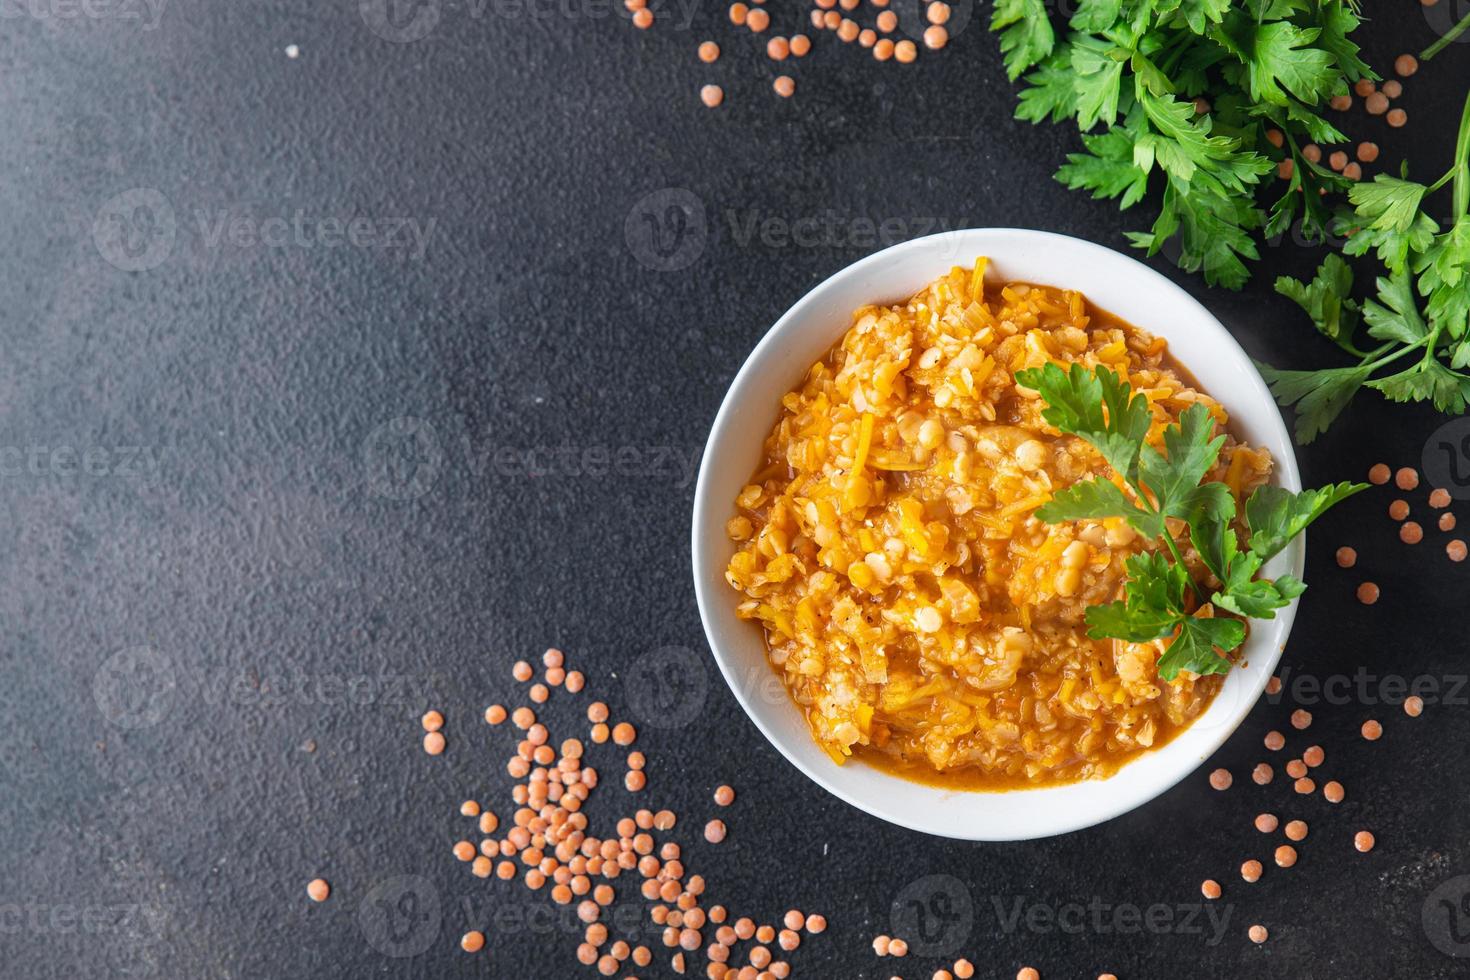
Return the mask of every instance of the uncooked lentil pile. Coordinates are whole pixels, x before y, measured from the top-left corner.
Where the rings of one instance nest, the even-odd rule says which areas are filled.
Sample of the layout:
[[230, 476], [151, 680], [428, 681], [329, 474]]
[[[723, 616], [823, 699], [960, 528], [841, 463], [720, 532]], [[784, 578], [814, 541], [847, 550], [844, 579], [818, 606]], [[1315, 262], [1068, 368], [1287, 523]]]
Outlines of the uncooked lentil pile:
[[[919, 46], [913, 39], [890, 37], [901, 28], [898, 15], [888, 8], [891, 0], [865, 0], [870, 11], [859, 11], [864, 0], [814, 0], [806, 18], [814, 32], [831, 32], [838, 40], [870, 50], [875, 61], [909, 64], [918, 58]], [[936, 51], [948, 45], [952, 7], [943, 0], [925, 0], [924, 21], [917, 34], [926, 48]], [[766, 0], [751, 0], [751, 4], [737, 1], [730, 4], [726, 12], [731, 25], [755, 36], [758, 42], [771, 26], [771, 15], [764, 6]], [[766, 38], [764, 48], [768, 60], [777, 65], [805, 57], [812, 48], [812, 38], [805, 33], [777, 34]], [[623, 0], [634, 27], [645, 30], [654, 27], [657, 16], [646, 0]], [[720, 84], [704, 83], [698, 91], [702, 104], [713, 109], [723, 104], [726, 94]], [[723, 52], [717, 41], [705, 40], [694, 50], [698, 61], [706, 65], [715, 65]], [[794, 96], [797, 81], [789, 74], [779, 74], [772, 82], [773, 91], [783, 99]], [[914, 25], [904, 25], [906, 31]]]
[[[1414, 546], [1423, 542], [1426, 534], [1425, 524], [1410, 519], [1414, 514], [1414, 504], [1403, 497], [1395, 497], [1386, 508], [1389, 518], [1399, 524], [1398, 535], [1403, 544]], [[1368, 473], [1369, 483], [1384, 487], [1392, 480], [1394, 487], [1405, 494], [1421, 493], [1419, 472], [1411, 467], [1401, 467], [1396, 470], [1381, 462], [1372, 466]], [[1457, 525], [1456, 515], [1448, 509], [1452, 501], [1451, 493], [1443, 488], [1431, 488], [1424, 499], [1427, 504], [1426, 522], [1445, 535], [1451, 535]], [[1452, 563], [1464, 561], [1470, 549], [1463, 538], [1450, 536], [1444, 545], [1445, 554]], [[1380, 587], [1372, 580], [1363, 580], [1356, 586], [1356, 595], [1359, 601], [1367, 605], [1375, 604], [1381, 597]], [[1338, 547], [1335, 556], [1338, 567], [1345, 569], [1357, 568], [1358, 551], [1348, 544]]]
[[[789, 908], [778, 923], [760, 923], [717, 904], [706, 905], [707, 882], [685, 868], [683, 848], [672, 833], [680, 820], [673, 811], [640, 808], [616, 820], [610, 831], [596, 831], [584, 807], [602, 780], [588, 753], [595, 751], [576, 736], [556, 741], [549, 719], [538, 712], [558, 690], [575, 697], [587, 686], [583, 673], [566, 670], [564, 653], [552, 648], [543, 655], [540, 679], [529, 661], [516, 662], [511, 676], [524, 687], [528, 703], [510, 708], [496, 703], [484, 709], [484, 723], [497, 727], [508, 724], [521, 734], [504, 766], [515, 782], [504, 810], [512, 815], [504, 825], [490, 802], [462, 801], [458, 811], [478, 830], [453, 844], [452, 851], [476, 878], [514, 881], [562, 906], [573, 907], [586, 930], [568, 957], [604, 976], [624, 975], [636, 980], [633, 970], [652, 966], [655, 950], [611, 936], [604, 920], [618, 901], [643, 901], [674, 973], [699, 973], [715, 980], [781, 980], [794, 974], [788, 958], [808, 937], [826, 931], [826, 917]], [[607, 703], [593, 700], [585, 709], [588, 742], [615, 750], [622, 756], [622, 789], [635, 797], [648, 789], [645, 754], [634, 747], [639, 735], [633, 724], [615, 719]], [[432, 710], [422, 717], [426, 751], [435, 756], [445, 750], [444, 717]], [[715, 846], [727, 838], [726, 822], [713, 818], [704, 828], [704, 840]], [[474, 930], [460, 938], [461, 949], [476, 953], [494, 939]], [[735, 789], [722, 785], [711, 791], [711, 804], [723, 809], [735, 804]], [[619, 878], [635, 882], [637, 889], [618, 886]]]
[[[1283, 870], [1295, 867], [1302, 855], [1297, 846], [1308, 839], [1310, 828], [1305, 820], [1293, 817], [1285, 822], [1275, 812], [1260, 812], [1253, 820], [1253, 828], [1266, 839], [1264, 846], [1271, 849], [1272, 863]], [[1282, 766], [1297, 797], [1312, 797], [1317, 791], [1316, 781], [1309, 775], [1328, 763], [1327, 751], [1319, 744], [1309, 744]], [[1264, 861], [1252, 857], [1243, 861], [1239, 868], [1239, 878], [1246, 884], [1257, 883], [1267, 874]], [[1338, 780], [1327, 780], [1321, 787], [1321, 797], [1329, 805], [1341, 804], [1347, 797], [1346, 790]], [[1376, 837], [1369, 829], [1357, 829], [1349, 840], [1356, 851], [1365, 854], [1376, 846]], [[1305, 734], [1315, 720], [1309, 711], [1297, 707], [1287, 719], [1292, 730]], [[1363, 740], [1372, 743], [1384, 735], [1384, 724], [1376, 718], [1363, 720], [1359, 730]], [[1265, 788], [1274, 781], [1275, 769], [1271, 762], [1257, 763], [1252, 772], [1253, 783]], [[1232, 773], [1220, 767], [1209, 774], [1209, 784], [1217, 791], [1227, 791], [1234, 783]], [[1288, 745], [1287, 735], [1272, 729], [1263, 739], [1264, 748], [1270, 753], [1281, 753]], [[1206, 900], [1219, 900], [1225, 891], [1217, 880], [1207, 877], [1199, 887]], [[1425, 706], [1421, 697], [1411, 696], [1402, 701], [1402, 709], [1409, 718], [1420, 717]], [[1254, 943], [1263, 945], [1269, 938], [1269, 928], [1257, 922], [1247, 928], [1247, 937]], [[1271, 677], [1266, 686], [1266, 694], [1277, 695], [1283, 689], [1279, 677]], [[1292, 809], [1311, 805], [1305, 799], [1289, 803]], [[1279, 843], [1272, 838], [1279, 832], [1290, 843]]]
[[[1329, 104], [1335, 111], [1348, 112], [1360, 103], [1354, 97], [1361, 101], [1361, 107], [1371, 116], [1382, 116], [1390, 127], [1397, 129], [1407, 125], [1408, 117], [1406, 110], [1392, 105], [1393, 100], [1401, 98], [1404, 92], [1404, 81], [1418, 71], [1419, 63], [1413, 55], [1404, 53], [1394, 60], [1394, 71], [1399, 77], [1377, 82], [1365, 78], [1355, 84], [1353, 93], [1332, 98]], [[1377, 143], [1362, 140], [1353, 149], [1354, 159], [1350, 159], [1346, 148], [1323, 147], [1310, 143], [1302, 147], [1302, 156], [1314, 165], [1321, 163], [1325, 157], [1327, 164], [1332, 170], [1353, 181], [1361, 180], [1364, 176], [1363, 165], [1377, 162], [1381, 151]], [[1289, 180], [1293, 175], [1294, 160], [1289, 157], [1278, 164], [1278, 177]], [[1277, 148], [1284, 146], [1285, 138], [1281, 131], [1273, 128], [1267, 131], [1267, 139]], [[1209, 110], [1208, 104], [1199, 105], [1201, 113]]]

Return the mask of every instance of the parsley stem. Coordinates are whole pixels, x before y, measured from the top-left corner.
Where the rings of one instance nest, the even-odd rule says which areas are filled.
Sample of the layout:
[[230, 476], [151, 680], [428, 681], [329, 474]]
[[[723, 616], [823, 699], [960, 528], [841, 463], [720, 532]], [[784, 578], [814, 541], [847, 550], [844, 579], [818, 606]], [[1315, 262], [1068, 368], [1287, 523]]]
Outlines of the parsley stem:
[[1209, 599], [1199, 585], [1188, 573], [1188, 567], [1185, 563], [1177, 544], [1166, 526], [1163, 538], [1177, 566], [1184, 570], [1197, 597], [1202, 605], [1207, 603]]
[[[1470, 204], [1470, 96], [1468, 96], [1462, 115], [1452, 171], [1455, 174], [1453, 188], [1454, 216], [1456, 221], [1464, 217]], [[1461, 25], [1470, 24], [1470, 15]]]
[[1435, 43], [1423, 51], [1419, 57], [1420, 62], [1428, 62], [1468, 29], [1470, 29], [1470, 15], [1467, 15]]

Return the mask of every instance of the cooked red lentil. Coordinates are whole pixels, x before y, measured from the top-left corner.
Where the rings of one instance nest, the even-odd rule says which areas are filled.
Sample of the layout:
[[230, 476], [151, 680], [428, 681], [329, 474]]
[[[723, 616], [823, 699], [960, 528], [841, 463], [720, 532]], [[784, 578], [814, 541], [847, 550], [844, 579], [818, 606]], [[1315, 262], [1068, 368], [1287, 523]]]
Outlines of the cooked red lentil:
[[[1087, 606], [1115, 598], [1126, 575], [1123, 562], [1144, 545], [1122, 519], [1044, 524], [1032, 513], [1059, 488], [1109, 471], [1101, 456], [1080, 440], [1061, 436], [1042, 420], [1040, 398], [1014, 382], [1014, 372], [1050, 362], [1108, 365], [1148, 398], [1153, 412], [1152, 442], [1193, 403], [1205, 404], [1223, 428], [1227, 413], [1168, 360], [1165, 342], [1096, 308], [1075, 291], [1017, 283], [984, 283], [984, 259], [972, 269], [956, 268], [901, 304], [858, 308], [844, 337], [782, 401], [782, 414], [766, 442], [764, 463], [738, 497], [729, 533], [740, 545], [727, 570], [727, 581], [744, 595], [738, 614], [764, 626], [771, 662], [804, 712], [815, 739], [838, 763], [856, 755], [918, 779], [993, 789], [1106, 776], [1141, 752], [1166, 742], [1206, 709], [1220, 685], [1219, 677], [1160, 680], [1155, 665], [1166, 641], [1140, 645], [1088, 639], [1082, 614]], [[1213, 474], [1243, 496], [1269, 479], [1270, 454], [1243, 446], [1229, 434]]]

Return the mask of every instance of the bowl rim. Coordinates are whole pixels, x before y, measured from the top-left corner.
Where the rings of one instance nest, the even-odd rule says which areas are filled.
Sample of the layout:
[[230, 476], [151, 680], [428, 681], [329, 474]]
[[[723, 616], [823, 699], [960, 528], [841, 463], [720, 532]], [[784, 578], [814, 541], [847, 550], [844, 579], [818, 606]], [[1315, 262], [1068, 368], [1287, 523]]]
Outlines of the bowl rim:
[[[1267, 666], [1212, 734], [1193, 763], [1154, 775], [1154, 780], [1141, 790], [1116, 794], [1106, 805], [1058, 819], [1044, 820], [1022, 833], [955, 832], [911, 824], [883, 799], [864, 799], [840, 786], [792, 753], [755, 707], [712, 625], [712, 609], [720, 599], [707, 586], [702, 571], [710, 559], [700, 533], [715, 520], [721, 529], [729, 516], [730, 502], [713, 499], [711, 459], [728, 438], [740, 406], [739, 392], [753, 378], [758, 365], [795, 325], [807, 321], [809, 308], [820, 305], [823, 293], [843, 281], [911, 253], [931, 250], [952, 256], [965, 253], [964, 239], [982, 237], [1055, 244], [1088, 253], [1087, 257], [1129, 266], [1141, 289], [1162, 292], [1197, 309], [1213, 341], [1231, 350], [1250, 368], [1241, 389], [1230, 393], [1234, 402], [1250, 399], [1270, 408], [1266, 415], [1276, 443], [1288, 450], [1273, 460], [1273, 483], [1295, 492], [1301, 492], [1299, 467], [1285, 420], [1249, 355], [1213, 313], [1185, 289], [1131, 255], [1085, 239], [1036, 229], [989, 227], [952, 230], [899, 243], [863, 257], [817, 283], [783, 313], [762, 336], [729, 383], [706, 440], [695, 488], [691, 527], [692, 570], [701, 623], [714, 660], [744, 713], [774, 748], [800, 772], [835, 797], [864, 812], [904, 828], [944, 838], [983, 841], [1026, 840], [1069, 833], [1105, 822], [1158, 798], [1201, 766], [1234, 734], [1259, 699], [1287, 644], [1300, 600], [1295, 598], [1269, 622], [1275, 639], [1267, 651]], [[1305, 565], [1305, 535], [1299, 535], [1271, 564], [1286, 563], [1286, 571], [1301, 579]], [[1107, 778], [1079, 782], [1118, 785], [1118, 775], [1149, 756], [1147, 752], [1129, 761]], [[991, 243], [973, 252], [1004, 263], [1004, 250]], [[998, 791], [1008, 794], [1044, 793], [1058, 786]], [[876, 769], [899, 786], [925, 786]], [[982, 797], [998, 792], [956, 789], [951, 792]], [[937, 267], [930, 279], [944, 273]]]

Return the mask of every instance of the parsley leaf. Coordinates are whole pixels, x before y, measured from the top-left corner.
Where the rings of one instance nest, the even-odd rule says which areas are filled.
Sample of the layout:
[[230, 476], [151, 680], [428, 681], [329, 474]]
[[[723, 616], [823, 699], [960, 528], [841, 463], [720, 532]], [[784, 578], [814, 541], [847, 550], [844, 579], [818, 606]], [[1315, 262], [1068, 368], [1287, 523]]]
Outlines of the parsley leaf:
[[1275, 283], [1276, 291], [1297, 303], [1309, 316], [1319, 332], [1347, 350], [1355, 352], [1351, 345], [1358, 321], [1358, 305], [1351, 297], [1353, 282], [1353, 271], [1339, 255], [1327, 255], [1310, 284], [1286, 276], [1278, 277]]
[[1297, 493], [1269, 485], [1258, 487], [1246, 503], [1245, 514], [1250, 534], [1250, 551], [1264, 563], [1276, 554], [1329, 508], [1366, 488], [1367, 484], [1343, 482]]
[[990, 26], [991, 30], [1000, 33], [1000, 45], [1009, 78], [1014, 81], [1049, 55], [1053, 49], [1055, 37], [1043, 0], [996, 0]]
[[1131, 388], [1109, 369], [1100, 366], [1093, 372], [1074, 362], [1068, 372], [1052, 361], [1040, 369], [1028, 369], [1016, 373], [1016, 381], [1039, 392], [1048, 405], [1043, 411], [1043, 418], [1064, 433], [1082, 438], [1098, 450], [1112, 467], [1131, 483], [1137, 482], [1138, 454], [1149, 428], [1151, 413], [1145, 397], [1133, 394]]
[[[1250, 545], [1243, 551], [1236, 532], [1236, 497], [1223, 482], [1201, 482], [1216, 465], [1226, 436], [1216, 435], [1214, 415], [1202, 403], [1192, 405], [1162, 431], [1162, 450], [1146, 442], [1152, 415], [1145, 400], [1109, 368], [1050, 364], [1016, 372], [1017, 382], [1038, 392], [1047, 403], [1041, 415], [1062, 432], [1082, 438], [1098, 449], [1127, 487], [1097, 476], [1065, 487], [1034, 512], [1038, 519], [1049, 522], [1121, 518], [1165, 547], [1129, 556], [1123, 599], [1088, 607], [1085, 614], [1090, 636], [1139, 643], [1171, 639], [1157, 665], [1160, 677], [1172, 681], [1182, 669], [1202, 674], [1227, 672], [1232, 663], [1218, 651], [1229, 652], [1245, 640], [1244, 618], [1270, 618], [1303, 592], [1305, 585], [1288, 574], [1269, 581], [1257, 577], [1264, 563], [1329, 507], [1365, 487], [1360, 484], [1340, 484], [1298, 494], [1270, 487], [1258, 488], [1245, 506]], [[1183, 520], [1197, 555], [1220, 586], [1209, 592], [1193, 580], [1165, 519]], [[1191, 594], [1211, 603], [1219, 616], [1191, 607]]]

